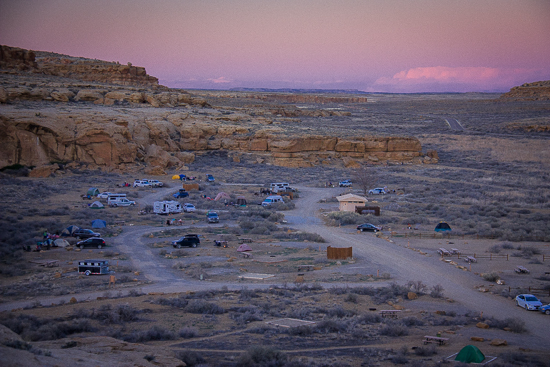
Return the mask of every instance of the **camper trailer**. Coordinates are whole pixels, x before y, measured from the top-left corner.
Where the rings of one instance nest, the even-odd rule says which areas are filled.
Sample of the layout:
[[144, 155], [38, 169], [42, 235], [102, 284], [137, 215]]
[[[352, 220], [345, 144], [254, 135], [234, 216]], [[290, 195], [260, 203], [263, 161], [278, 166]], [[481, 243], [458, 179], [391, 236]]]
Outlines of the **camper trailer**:
[[78, 263], [78, 270], [79, 274], [83, 274], [87, 276], [94, 274], [94, 275], [109, 274], [108, 260], [83, 260]]
[[176, 201], [158, 201], [154, 202], [154, 207], [153, 209], [155, 214], [174, 214], [181, 213], [183, 210], [180, 204]]

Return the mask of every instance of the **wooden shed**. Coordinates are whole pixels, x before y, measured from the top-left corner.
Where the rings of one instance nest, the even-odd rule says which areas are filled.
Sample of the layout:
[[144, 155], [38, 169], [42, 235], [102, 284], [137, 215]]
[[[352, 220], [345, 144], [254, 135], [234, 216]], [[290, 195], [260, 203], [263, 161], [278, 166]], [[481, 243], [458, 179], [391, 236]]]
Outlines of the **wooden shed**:
[[339, 203], [339, 210], [342, 211], [355, 212], [357, 206], [365, 206], [365, 204], [368, 200], [366, 198], [353, 194], [345, 194], [347, 195], [338, 196], [337, 199]]

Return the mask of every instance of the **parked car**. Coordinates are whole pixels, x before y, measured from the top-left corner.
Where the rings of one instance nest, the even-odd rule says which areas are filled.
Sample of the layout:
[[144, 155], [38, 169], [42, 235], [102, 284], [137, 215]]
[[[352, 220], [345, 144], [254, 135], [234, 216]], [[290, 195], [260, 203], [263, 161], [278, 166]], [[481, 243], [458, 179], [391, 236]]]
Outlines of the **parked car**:
[[136, 202], [134, 201], [129, 200], [125, 198], [120, 198], [116, 200], [109, 200], [109, 206], [114, 207], [121, 207], [132, 206], [136, 205]]
[[213, 182], [215, 181], [214, 177], [210, 174], [207, 174], [206, 176], [206, 180], [209, 182]]
[[103, 192], [97, 195], [97, 197], [101, 199], [108, 199], [111, 194], [112, 196], [112, 193], [108, 192]]
[[200, 245], [200, 240], [197, 234], [187, 234], [179, 239], [172, 242], [173, 247], [176, 248], [180, 248], [185, 246], [194, 248]]
[[189, 203], [185, 203], [183, 206], [184, 213], [185, 212], [189, 213], [191, 212], [195, 212], [196, 210], [195, 206], [193, 204]]
[[340, 181], [339, 183], [339, 187], [351, 187], [352, 185], [352, 181], [348, 180], [343, 180], [345, 181]]
[[87, 247], [92, 247], [100, 249], [106, 246], [104, 239], [97, 237], [91, 237], [93, 238], [88, 238], [88, 239], [77, 242], [76, 246], [80, 248], [81, 249], [83, 249]]
[[516, 297], [516, 304], [517, 306], [525, 308], [527, 310], [539, 310], [542, 306], [542, 302], [533, 295], [529, 294], [521, 294], [517, 296]]
[[73, 232], [72, 236], [77, 238], [78, 239], [85, 239], [95, 237], [101, 237], [101, 233], [97, 233], [89, 229], [79, 229], [74, 232]]
[[540, 310], [542, 312], [546, 314], [546, 315], [550, 315], [550, 304], [548, 304], [546, 305], [541, 307]]
[[208, 212], [207, 215], [207, 219], [208, 223], [219, 223], [219, 217], [217, 213], [215, 212]]
[[174, 198], [184, 198], [189, 196], [189, 193], [184, 189], [179, 189], [179, 192], [178, 192], [174, 194], [173, 195]]
[[365, 223], [357, 226], [357, 230], [360, 230], [361, 232], [366, 231], [376, 232], [381, 231], [381, 227], [379, 227], [369, 223]]
[[154, 186], [147, 180], [143, 179], [141, 180], [135, 180], [133, 184], [133, 187], [150, 187]]
[[152, 187], [163, 187], [163, 182], [156, 180], [149, 180], [149, 183], [151, 183]]
[[386, 194], [386, 192], [384, 188], [376, 188], [371, 190], [370, 191], [369, 189], [368, 194], [377, 195], [382, 194], [382, 195]]

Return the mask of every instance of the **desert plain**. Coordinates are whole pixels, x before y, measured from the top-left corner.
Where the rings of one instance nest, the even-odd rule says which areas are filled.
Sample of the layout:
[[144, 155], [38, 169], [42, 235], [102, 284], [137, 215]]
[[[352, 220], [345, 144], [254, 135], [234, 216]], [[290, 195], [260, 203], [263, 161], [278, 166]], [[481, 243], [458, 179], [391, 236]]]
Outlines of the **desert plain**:
[[[517, 294], [533, 293], [547, 305], [550, 301], [550, 174], [548, 81], [522, 86], [506, 95], [482, 93], [446, 94], [371, 94], [331, 91], [180, 91], [159, 86], [144, 70], [66, 56], [36, 53], [33, 58], [23, 51], [21, 59], [14, 53], [1, 72], [2, 171], [0, 175], [1, 213], [0, 313], [2, 364], [13, 366], [154, 366], [429, 366], [462, 365], [447, 358], [471, 343], [482, 350], [490, 366], [548, 366], [550, 315], [518, 308], [514, 299]], [[98, 229], [108, 246], [100, 249], [80, 249], [69, 236], [70, 247], [34, 250], [44, 231], [61, 233], [70, 224], [89, 229], [93, 219], [105, 219], [108, 227]], [[178, 202], [195, 204], [196, 212], [162, 216], [151, 213], [154, 201], [169, 200], [186, 183], [171, 177], [181, 174], [194, 178], [199, 187]], [[85, 194], [90, 187], [126, 194], [137, 206], [91, 209]], [[273, 182], [288, 182], [296, 190], [291, 201], [264, 209], [260, 190]], [[367, 197], [369, 205], [380, 207], [381, 216], [339, 211], [338, 196], [349, 193]], [[113, 276], [86, 276], [76, 271], [79, 259], [107, 259]], [[197, 248], [174, 248], [170, 242], [188, 233], [198, 234], [201, 242]], [[163, 181], [159, 188], [125, 187], [122, 183], [144, 178]], [[351, 258], [328, 259], [327, 247], [352, 248]], [[383, 227], [379, 233], [358, 232], [355, 227], [365, 222]], [[387, 195], [365, 195], [364, 188], [387, 187]], [[450, 224], [452, 232], [436, 233], [433, 229], [442, 220]], [[446, 338], [444, 345], [423, 343], [426, 335]], [[220, 223], [206, 223], [206, 212], [214, 210], [220, 215]], [[460, 254], [441, 256], [440, 249], [458, 249]], [[245, 255], [236, 249], [244, 242], [253, 249]], [[351, 188], [337, 186], [345, 178], [355, 182]], [[247, 206], [234, 205], [240, 196], [246, 197]], [[230, 198], [212, 201], [222, 191]], [[227, 241], [227, 247], [215, 246], [215, 241]], [[466, 256], [476, 257], [476, 262], [464, 262]], [[207, 173], [215, 177], [214, 183], [206, 180]], [[529, 273], [515, 272], [522, 265]]]

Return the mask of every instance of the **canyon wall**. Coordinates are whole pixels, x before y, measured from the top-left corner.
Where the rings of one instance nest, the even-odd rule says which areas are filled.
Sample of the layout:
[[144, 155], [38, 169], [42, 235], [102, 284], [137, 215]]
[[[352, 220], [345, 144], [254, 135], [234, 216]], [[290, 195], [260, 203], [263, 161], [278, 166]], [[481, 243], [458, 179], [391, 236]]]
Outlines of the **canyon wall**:
[[538, 100], [542, 101], [546, 101], [550, 100], [550, 81], [537, 81], [539, 82], [527, 83], [520, 86], [514, 87], [508, 92], [502, 95], [499, 99], [511, 100], [520, 101], [534, 101]]

